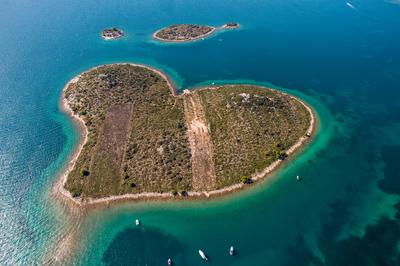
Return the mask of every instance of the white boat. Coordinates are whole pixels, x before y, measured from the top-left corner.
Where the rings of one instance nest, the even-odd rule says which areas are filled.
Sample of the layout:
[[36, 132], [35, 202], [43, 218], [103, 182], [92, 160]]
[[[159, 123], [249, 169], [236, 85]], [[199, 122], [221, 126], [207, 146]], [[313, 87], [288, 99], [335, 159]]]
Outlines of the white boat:
[[355, 6], [348, 2], [346, 2], [346, 5], [350, 8], [354, 10], [358, 10], [357, 9]]
[[203, 258], [201, 259], [208, 260], [208, 258], [202, 250], [197, 251], [199, 252], [199, 255]]
[[167, 263], [168, 266], [171, 266], [172, 265], [172, 261], [171, 258], [168, 258]]
[[297, 181], [300, 181], [301, 179], [301, 178], [298, 174], [296, 177]]
[[233, 256], [235, 253], [235, 251], [233, 246], [231, 246], [229, 252], [230, 256]]
[[135, 222], [136, 226], [140, 226], [140, 222], [139, 219], [136, 219]]

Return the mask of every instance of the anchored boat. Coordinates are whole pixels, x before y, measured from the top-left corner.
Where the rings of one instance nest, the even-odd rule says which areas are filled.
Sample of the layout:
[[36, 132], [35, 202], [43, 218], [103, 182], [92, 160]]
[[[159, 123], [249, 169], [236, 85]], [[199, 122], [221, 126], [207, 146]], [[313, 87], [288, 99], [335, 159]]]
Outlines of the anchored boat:
[[202, 250], [197, 251], [199, 252], [199, 254], [202, 258], [203, 259], [207, 261], [208, 259], [208, 258]]
[[230, 256], [233, 256], [235, 253], [235, 251], [233, 246], [231, 246], [229, 252]]
[[135, 222], [136, 226], [140, 226], [140, 222], [139, 219], [136, 219]]

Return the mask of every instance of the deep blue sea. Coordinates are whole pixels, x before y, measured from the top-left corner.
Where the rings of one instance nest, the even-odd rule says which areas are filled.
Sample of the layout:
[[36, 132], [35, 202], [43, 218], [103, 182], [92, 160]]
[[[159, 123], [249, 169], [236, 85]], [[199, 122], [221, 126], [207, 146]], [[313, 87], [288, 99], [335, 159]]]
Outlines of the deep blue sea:
[[[208, 265], [400, 265], [400, 0], [350, 0], [353, 8], [341, 0], [236, 0], [228, 1], [206, 0], [191, 1], [135, 0], [89, 0], [83, 1], [1, 0], [0, 16], [0, 265], [25, 265], [44, 264], [49, 258], [52, 264], [89, 265], [165, 265], [168, 257], [172, 257], [176, 265], [204, 265], [196, 250], [203, 249], [210, 258]], [[219, 199], [208, 201], [130, 203], [88, 213], [77, 222], [51, 195], [52, 187], [79, 141], [79, 133], [68, 117], [59, 110], [59, 97], [66, 82], [81, 72], [96, 65], [115, 62], [130, 62], [146, 64], [164, 70], [181, 89], [205, 84], [243, 82], [267, 85], [293, 93], [310, 104], [318, 114], [319, 124], [317, 135], [305, 150], [267, 180], [254, 188]], [[244, 25], [240, 30], [222, 32], [205, 40], [187, 44], [161, 44], [151, 40], [151, 34], [159, 28], [174, 23], [199, 23], [218, 26], [230, 21]], [[127, 34], [126, 38], [111, 42], [102, 41], [99, 34], [102, 29], [111, 26], [121, 27]], [[61, 240], [71, 235], [63, 249], [68, 250], [68, 243], [75, 247], [66, 258], [55, 251]], [[230, 245], [237, 247], [237, 256], [229, 257]], [[135, 218], [140, 218], [143, 225], [139, 228], [134, 225]], [[295, 181], [296, 174], [305, 177], [301, 183]]]

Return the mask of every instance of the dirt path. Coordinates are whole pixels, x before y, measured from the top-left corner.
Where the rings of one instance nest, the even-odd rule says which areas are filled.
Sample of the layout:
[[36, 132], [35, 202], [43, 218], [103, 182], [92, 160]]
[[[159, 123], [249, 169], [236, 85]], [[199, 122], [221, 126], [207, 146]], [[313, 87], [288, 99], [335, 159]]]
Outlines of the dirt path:
[[192, 182], [193, 190], [197, 191], [204, 190], [211, 190], [215, 188], [216, 178], [213, 159], [212, 156], [212, 144], [209, 129], [207, 125], [207, 122], [204, 111], [197, 93], [192, 93], [187, 91], [183, 94], [185, 114], [185, 117], [188, 129], [188, 134], [192, 157]]
[[[165, 79], [172, 94], [177, 97], [182, 97], [184, 100], [185, 116], [192, 153], [193, 190], [188, 191], [188, 195], [193, 198], [223, 195], [244, 187], [243, 182], [219, 189], [214, 188], [216, 179], [212, 154], [212, 144], [203, 109], [197, 94], [185, 89], [182, 95], [177, 94], [175, 87], [169, 78], [162, 72], [144, 65], [130, 64], [130, 65], [143, 67], [156, 73]], [[89, 198], [83, 201], [79, 198], [73, 198], [70, 193], [64, 187], [69, 173], [73, 168], [83, 146], [87, 141], [87, 130], [83, 120], [71, 110], [63, 92], [60, 102], [61, 110], [71, 117], [79, 128], [82, 135], [78, 147], [71, 156], [65, 171], [60, 174], [60, 177], [54, 185], [54, 194], [60, 199], [69, 203], [71, 208], [79, 207], [100, 206], [109, 206], [110, 203], [129, 201], [174, 198], [172, 194], [168, 192], [161, 193], [153, 192], [146, 192], [135, 194], [125, 194], [93, 199]], [[303, 136], [290, 148], [286, 151], [289, 155], [298, 150], [309, 138], [315, 130], [316, 126], [316, 122], [315, 115], [310, 107], [301, 100], [293, 97], [305, 106], [309, 112], [311, 117], [310, 125], [306, 133], [309, 136]], [[278, 168], [282, 161], [277, 160], [261, 171], [252, 175], [254, 181], [260, 180]], [[64, 88], [64, 91], [70, 84], [78, 82], [80, 77], [83, 73], [69, 81]], [[220, 87], [209, 87], [201, 89], [206, 89], [215, 90]], [[101, 66], [87, 70], [90, 71]], [[204, 155], [202, 150], [207, 151]], [[196, 132], [198, 128], [200, 132]], [[202, 128], [205, 132], [201, 132]]]

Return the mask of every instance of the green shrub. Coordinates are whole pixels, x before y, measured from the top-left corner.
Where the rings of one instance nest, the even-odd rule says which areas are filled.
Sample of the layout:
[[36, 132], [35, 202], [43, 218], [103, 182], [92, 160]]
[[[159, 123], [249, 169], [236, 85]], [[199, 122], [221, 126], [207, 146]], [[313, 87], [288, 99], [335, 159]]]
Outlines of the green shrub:
[[84, 169], [81, 169], [81, 175], [83, 176], [87, 176], [91, 173], [85, 168], [82, 168]]
[[275, 159], [278, 160], [278, 159], [281, 160], [285, 160], [288, 156], [288, 154], [286, 152], [282, 151], [275, 151], [274, 154]]
[[73, 187], [75, 188], [71, 189], [71, 193], [72, 197], [80, 197], [82, 193], [82, 189], [81, 188]]
[[245, 176], [241, 176], [243, 177], [241, 178], [243, 183], [246, 184], [251, 184], [252, 182], [252, 180], [250, 176], [246, 175], [243, 175]]

